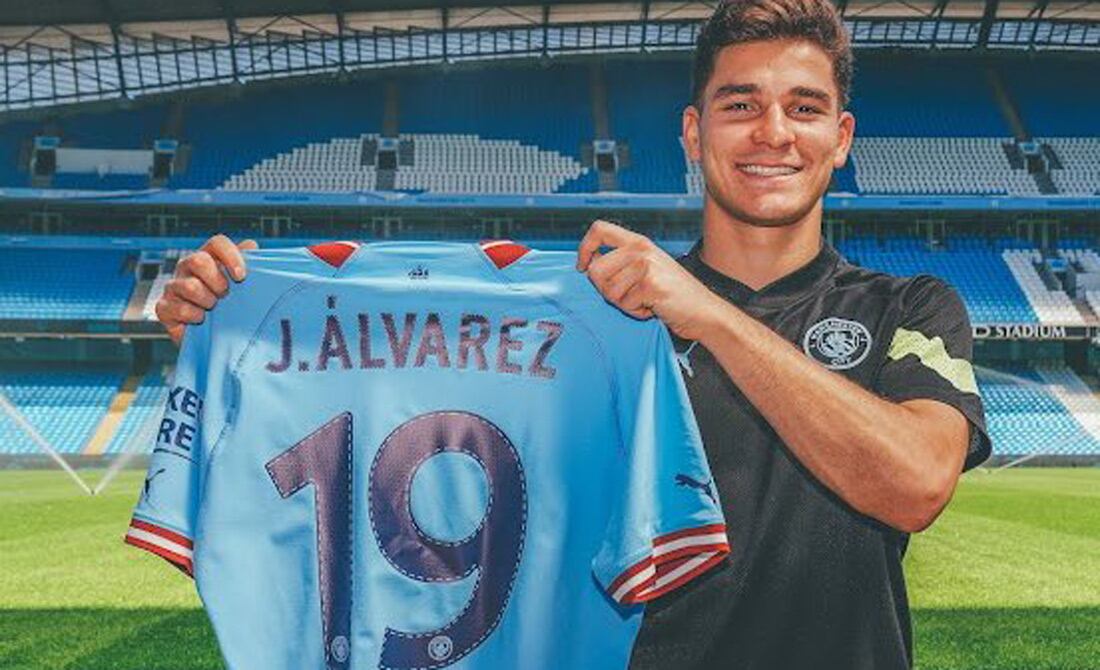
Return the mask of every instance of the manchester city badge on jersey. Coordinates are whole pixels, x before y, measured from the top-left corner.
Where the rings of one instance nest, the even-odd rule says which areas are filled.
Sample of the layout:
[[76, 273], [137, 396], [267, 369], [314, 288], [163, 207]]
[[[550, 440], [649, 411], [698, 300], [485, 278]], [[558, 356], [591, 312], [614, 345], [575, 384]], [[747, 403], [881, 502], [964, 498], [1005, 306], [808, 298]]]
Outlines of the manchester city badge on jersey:
[[871, 348], [872, 340], [869, 330], [860, 322], [831, 317], [818, 322], [809, 328], [803, 339], [803, 348], [805, 353], [832, 370], [842, 370], [851, 368], [862, 362], [867, 356]]

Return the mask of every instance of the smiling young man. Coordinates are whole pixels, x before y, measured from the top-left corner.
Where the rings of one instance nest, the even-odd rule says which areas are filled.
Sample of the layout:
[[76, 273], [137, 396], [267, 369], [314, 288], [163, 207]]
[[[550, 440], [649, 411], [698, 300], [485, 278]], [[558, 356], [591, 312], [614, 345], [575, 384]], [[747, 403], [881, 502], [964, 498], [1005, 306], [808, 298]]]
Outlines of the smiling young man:
[[[912, 666], [911, 624], [901, 560], [910, 534], [928, 527], [948, 503], [961, 471], [984, 460], [990, 447], [971, 363], [971, 332], [963, 304], [951, 289], [933, 277], [898, 278], [852, 266], [821, 238], [822, 205], [832, 172], [846, 162], [856, 124], [846, 106], [852, 71], [851, 50], [836, 11], [827, 0], [738, 0], [721, 4], [700, 33], [695, 59], [693, 102], [683, 112], [682, 132], [690, 159], [701, 163], [705, 184], [702, 238], [684, 258], [672, 259], [645, 237], [608, 222], [595, 222], [578, 248], [578, 270], [585, 271], [606, 299], [638, 318], [659, 317], [677, 338], [683, 372], [725, 513], [732, 552], [729, 561], [686, 588], [649, 604], [631, 668], [832, 668], [879, 670]], [[156, 313], [176, 341], [229, 287], [221, 268], [242, 279], [244, 260], [230, 239], [218, 235], [181, 264]]]
[[595, 223], [580, 245], [578, 268], [586, 271], [606, 298], [635, 317], [659, 316], [679, 339], [684, 374], [727, 519], [732, 553], [728, 563], [687, 589], [649, 605], [631, 668], [832, 668], [879, 670], [912, 666], [911, 623], [902, 566], [908, 535], [929, 526], [949, 501], [960, 473], [987, 458], [990, 447], [971, 363], [971, 331], [963, 304], [951, 288], [931, 276], [900, 279], [847, 264], [821, 236], [823, 198], [834, 170], [845, 165], [856, 123], [846, 108], [852, 72], [851, 49], [835, 8], [825, 0], [737, 0], [721, 4], [700, 33], [695, 57], [693, 102], [683, 112], [682, 132], [690, 159], [701, 164], [705, 185], [702, 240], [677, 263], [646, 238], [604, 221]]

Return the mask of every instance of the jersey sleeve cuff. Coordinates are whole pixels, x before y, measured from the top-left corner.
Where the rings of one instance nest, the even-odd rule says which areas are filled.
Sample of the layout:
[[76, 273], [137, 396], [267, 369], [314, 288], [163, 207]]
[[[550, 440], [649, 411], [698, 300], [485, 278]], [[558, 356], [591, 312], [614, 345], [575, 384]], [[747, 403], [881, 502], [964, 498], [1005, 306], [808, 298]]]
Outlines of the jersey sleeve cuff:
[[177, 532], [151, 522], [136, 517], [131, 520], [129, 528], [124, 538], [124, 542], [152, 553], [166, 560], [189, 576], [193, 578], [193, 540]]
[[680, 587], [708, 570], [722, 560], [730, 551], [725, 524], [712, 524], [684, 529], [657, 537], [653, 542], [650, 555], [636, 562], [618, 574], [607, 587], [607, 591], [615, 601], [623, 605], [630, 605], [644, 603]]

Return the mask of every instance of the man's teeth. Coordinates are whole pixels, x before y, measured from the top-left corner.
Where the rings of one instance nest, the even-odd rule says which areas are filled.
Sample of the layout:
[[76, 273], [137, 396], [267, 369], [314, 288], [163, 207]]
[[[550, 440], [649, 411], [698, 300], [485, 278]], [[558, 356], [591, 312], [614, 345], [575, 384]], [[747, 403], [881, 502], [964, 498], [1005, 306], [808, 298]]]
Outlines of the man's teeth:
[[771, 166], [753, 165], [739, 165], [739, 169], [747, 173], [764, 176], [776, 176], [795, 174], [799, 169], [788, 166]]

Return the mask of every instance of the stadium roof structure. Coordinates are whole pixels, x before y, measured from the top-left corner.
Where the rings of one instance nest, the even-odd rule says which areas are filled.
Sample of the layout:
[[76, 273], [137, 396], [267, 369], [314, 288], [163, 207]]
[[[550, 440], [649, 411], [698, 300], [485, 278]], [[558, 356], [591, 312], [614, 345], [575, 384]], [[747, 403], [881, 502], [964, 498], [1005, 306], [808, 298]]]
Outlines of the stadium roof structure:
[[[207, 86], [295, 76], [340, 73], [367, 69], [491, 59], [692, 50], [701, 22], [714, 11], [715, 1], [670, 1], [558, 0], [533, 3], [478, 0], [54, 0], [0, 3], [0, 111], [121, 98]], [[1052, 0], [836, 0], [857, 48], [986, 49], [1100, 52], [1100, 2]]]
[[[472, 9], [477, 13], [497, 9], [525, 14], [532, 8], [550, 10], [569, 7], [577, 11], [629, 13], [640, 19], [655, 19], [696, 9], [712, 11], [716, 2], [663, 2], [628, 0], [555, 0], [538, 2], [487, 0], [138, 0], [52, 0], [48, 2], [0, 2], [0, 26], [36, 26], [98, 24], [109, 25], [210, 20], [215, 19], [231, 21], [243, 18], [378, 13], [388, 14], [438, 12], [445, 15]], [[902, 18], [925, 17], [984, 16], [994, 19], [1039, 19], [1100, 21], [1100, 3], [1084, 1], [1048, 0], [914, 0], [891, 1], [871, 0], [834, 0], [845, 16], [853, 18], [871, 16]]]

